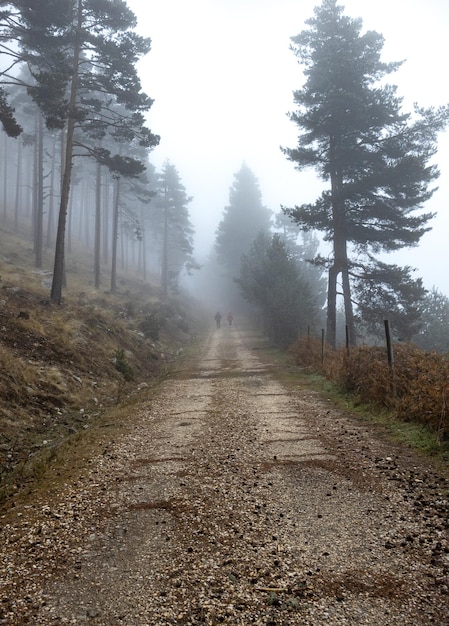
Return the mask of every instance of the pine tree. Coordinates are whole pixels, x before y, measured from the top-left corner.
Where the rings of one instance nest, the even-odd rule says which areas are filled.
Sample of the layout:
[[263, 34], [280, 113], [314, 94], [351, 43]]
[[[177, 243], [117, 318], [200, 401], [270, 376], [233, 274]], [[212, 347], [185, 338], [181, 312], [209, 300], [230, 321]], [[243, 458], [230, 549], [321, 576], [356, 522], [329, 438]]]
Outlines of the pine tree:
[[240, 262], [242, 254], [247, 253], [253, 241], [261, 230], [268, 231], [270, 227], [271, 211], [262, 205], [262, 196], [257, 178], [247, 165], [243, 164], [241, 168], [234, 176], [234, 181], [229, 194], [229, 205], [225, 207], [222, 219], [217, 229], [215, 246], [219, 262], [226, 269], [228, 274], [232, 279], [238, 276], [240, 272]]
[[[142, 92], [136, 68], [137, 60], [150, 50], [150, 41], [139, 36], [132, 30], [136, 24], [136, 18], [123, 0], [49, 0], [43, 3], [26, 0], [22, 9], [23, 30], [22, 45], [27, 54], [27, 61], [36, 82], [29, 87], [29, 92], [44, 113], [48, 128], [65, 129], [65, 156], [55, 254], [51, 299], [60, 303], [62, 295], [65, 233], [74, 154], [88, 154], [120, 176], [137, 176], [145, 169], [141, 162], [123, 153], [120, 144], [135, 142], [150, 149], [160, 140], [145, 125], [144, 114], [151, 106], [152, 100]], [[113, 137], [119, 145], [115, 153], [98, 145], [99, 140], [106, 135]], [[90, 142], [82, 141], [83, 136], [92, 138]]]
[[404, 267], [384, 263], [371, 257], [358, 267], [354, 264], [352, 269], [353, 283], [353, 293], [358, 305], [358, 315], [361, 327], [367, 330], [374, 337], [384, 337], [384, 327], [382, 323], [385, 318], [389, 320], [393, 336], [402, 341], [411, 341], [414, 335], [420, 330], [422, 305], [427, 293], [420, 278], [414, 280], [412, 276], [414, 269], [408, 266]]
[[22, 127], [18, 124], [14, 114], [14, 109], [8, 102], [7, 98], [7, 94], [4, 88], [0, 87], [0, 121], [4, 130], [8, 136], [13, 137], [19, 136], [22, 131]]
[[448, 331], [449, 325], [449, 298], [433, 287], [425, 296], [421, 303], [421, 327], [419, 331], [413, 339], [420, 347], [428, 351], [437, 351], [443, 353], [449, 353], [449, 335]]
[[139, 242], [139, 254], [138, 269], [144, 281], [147, 279], [147, 270], [149, 259], [149, 252], [153, 252], [154, 246], [151, 245], [152, 239], [152, 229], [154, 225], [152, 219], [152, 208], [157, 195], [157, 178], [156, 169], [151, 162], [147, 160], [145, 172], [137, 179], [129, 181], [133, 198], [133, 206], [137, 205], [136, 209], [138, 213], [137, 221], [138, 225], [137, 230], [137, 238]]
[[313, 291], [320, 307], [324, 306], [326, 298], [326, 283], [321, 264], [316, 262], [319, 246], [319, 242], [318, 238], [314, 232], [301, 230], [286, 214], [281, 211], [275, 215], [274, 227], [278, 231], [280, 231], [280, 235], [286, 247], [289, 252], [297, 262], [302, 276], [309, 284]]
[[9, 94], [7, 90], [7, 85], [16, 84], [16, 80], [14, 77], [15, 66], [23, 60], [17, 48], [17, 43], [19, 36], [19, 23], [20, 13], [19, 9], [20, 3], [14, 2], [0, 2], [0, 51], [2, 55], [2, 68], [0, 71], [1, 82], [0, 89], [0, 122], [4, 130], [9, 137], [18, 137], [22, 131], [22, 127], [18, 122], [15, 115], [15, 110], [9, 100]]
[[188, 209], [188, 204], [192, 201], [192, 197], [188, 196], [177, 169], [170, 161], [166, 161], [159, 176], [158, 187], [158, 195], [153, 204], [154, 208], [153, 213], [155, 226], [158, 225], [160, 246], [161, 272], [161, 285], [163, 293], [167, 296], [170, 286], [173, 291], [177, 291], [179, 276], [183, 268], [189, 271], [198, 267], [193, 257], [193, 240], [194, 230], [190, 221]]
[[242, 256], [240, 276], [237, 280], [245, 299], [252, 304], [261, 315], [263, 319], [266, 332], [271, 340], [282, 347], [286, 347], [296, 339], [301, 332], [305, 332], [308, 326], [312, 326], [317, 318], [317, 307], [315, 298], [310, 285], [303, 277], [299, 264], [290, 252], [279, 234], [270, 235], [261, 231], [255, 239], [248, 252]]
[[436, 189], [431, 187], [439, 174], [437, 168], [428, 163], [435, 153], [437, 133], [444, 128], [448, 118], [448, 108], [422, 109], [416, 107], [413, 114], [403, 114], [396, 87], [382, 82], [385, 77], [398, 69], [401, 63], [383, 63], [380, 58], [384, 37], [374, 32], [361, 33], [362, 21], [343, 16], [343, 7], [337, 5], [337, 0], [323, 0], [321, 5], [315, 8], [314, 17], [306, 21], [308, 28], [292, 39], [292, 49], [305, 69], [306, 82], [302, 88], [294, 92], [294, 101], [298, 108], [289, 116], [301, 131], [296, 149], [284, 148], [284, 152], [298, 169], [314, 167], [328, 186], [316, 202], [284, 210], [304, 229], [318, 229], [332, 245], [333, 253], [328, 268], [327, 339], [334, 346], [336, 339], [337, 278], [341, 276], [346, 320], [352, 345], [356, 339], [351, 286], [353, 258], [359, 263], [366, 255], [397, 250], [405, 246], [414, 246], [429, 229], [428, 223], [434, 215], [419, 211]]

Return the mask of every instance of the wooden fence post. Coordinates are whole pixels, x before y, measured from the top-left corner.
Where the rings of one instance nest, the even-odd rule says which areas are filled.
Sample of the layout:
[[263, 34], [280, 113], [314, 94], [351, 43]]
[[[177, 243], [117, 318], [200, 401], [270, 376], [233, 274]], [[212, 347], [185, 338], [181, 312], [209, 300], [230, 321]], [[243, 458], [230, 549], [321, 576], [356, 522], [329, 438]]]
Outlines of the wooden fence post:
[[325, 331], [326, 330], [322, 329], [321, 334], [321, 359], [322, 367], [324, 364], [325, 344]]
[[392, 396], [395, 397], [397, 392], [396, 387], [395, 375], [394, 358], [389, 320], [384, 320], [387, 350], [389, 367], [390, 371], [390, 385]]

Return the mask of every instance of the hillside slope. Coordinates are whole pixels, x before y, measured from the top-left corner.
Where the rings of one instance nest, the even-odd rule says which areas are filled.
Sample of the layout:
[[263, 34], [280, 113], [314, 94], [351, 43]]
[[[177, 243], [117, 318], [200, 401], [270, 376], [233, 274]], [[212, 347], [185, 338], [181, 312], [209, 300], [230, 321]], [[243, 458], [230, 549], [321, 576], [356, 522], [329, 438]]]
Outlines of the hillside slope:
[[0, 258], [0, 464], [1, 470], [0, 493], [2, 499], [21, 488], [67, 439], [89, 429], [104, 412], [105, 407], [116, 406], [126, 398], [158, 380], [196, 332], [195, 305], [185, 295], [163, 300], [157, 286], [128, 278], [120, 280], [120, 291], [114, 294], [89, 288], [90, 270], [79, 261], [68, 260], [68, 285], [62, 306], [49, 301], [49, 271], [34, 269], [31, 245], [7, 233], [0, 232], [1, 253]]

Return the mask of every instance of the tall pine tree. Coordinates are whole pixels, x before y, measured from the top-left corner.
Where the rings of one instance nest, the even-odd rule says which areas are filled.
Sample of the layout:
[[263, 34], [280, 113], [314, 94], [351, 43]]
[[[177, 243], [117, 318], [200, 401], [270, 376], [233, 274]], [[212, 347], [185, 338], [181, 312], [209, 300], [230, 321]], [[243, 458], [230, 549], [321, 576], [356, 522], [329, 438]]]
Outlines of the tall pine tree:
[[188, 205], [192, 200], [187, 194], [177, 169], [172, 163], [166, 161], [159, 176], [158, 187], [158, 194], [153, 203], [154, 224], [159, 232], [161, 275], [161, 285], [163, 293], [167, 295], [170, 287], [175, 292], [178, 288], [178, 282], [181, 271], [185, 269], [189, 272], [193, 269], [198, 267], [193, 256], [193, 240], [194, 230], [190, 221]]
[[218, 226], [215, 246], [219, 262], [227, 271], [231, 278], [237, 277], [240, 272], [240, 262], [242, 254], [247, 253], [253, 241], [261, 230], [268, 231], [270, 226], [271, 211], [262, 205], [262, 196], [257, 178], [247, 165], [243, 164], [239, 171], [234, 175], [234, 181], [229, 193], [229, 205], [225, 207], [222, 219]]
[[429, 228], [428, 223], [434, 215], [419, 211], [435, 190], [431, 185], [439, 175], [437, 168], [429, 163], [436, 151], [436, 135], [447, 124], [448, 108], [416, 109], [412, 115], [401, 112], [402, 103], [395, 86], [384, 84], [383, 79], [399, 67], [401, 63], [383, 63], [380, 58], [384, 40], [380, 34], [370, 31], [362, 34], [362, 21], [345, 16], [335, 0], [323, 0], [306, 23], [308, 28], [292, 39], [292, 49], [304, 69], [306, 80], [302, 88], [293, 93], [297, 110], [289, 115], [300, 131], [297, 147], [282, 149], [298, 169], [314, 167], [328, 187], [315, 202], [284, 210], [303, 228], [320, 230], [332, 245], [332, 255], [328, 269], [327, 339], [334, 346], [336, 339], [337, 278], [341, 277], [346, 321], [352, 345], [356, 339], [351, 283], [353, 262], [365, 259], [372, 267], [373, 255], [415, 245]]
[[[123, 0], [52, 0], [38, 3], [32, 0], [23, 0], [22, 17], [23, 28], [22, 45], [35, 80], [28, 90], [44, 113], [48, 127], [65, 129], [65, 153], [51, 297], [54, 302], [60, 302], [62, 298], [65, 232], [74, 154], [89, 154], [119, 176], [138, 176], [144, 168], [143, 163], [127, 155], [120, 145], [136, 143], [147, 148], [157, 145], [159, 139], [145, 125], [144, 115], [153, 102], [142, 90], [135, 63], [150, 50], [150, 40], [137, 35], [133, 30], [136, 25], [136, 18]], [[98, 146], [101, 136], [111, 135], [118, 143], [116, 153]], [[92, 142], [82, 141], [83, 134], [92, 137]]]

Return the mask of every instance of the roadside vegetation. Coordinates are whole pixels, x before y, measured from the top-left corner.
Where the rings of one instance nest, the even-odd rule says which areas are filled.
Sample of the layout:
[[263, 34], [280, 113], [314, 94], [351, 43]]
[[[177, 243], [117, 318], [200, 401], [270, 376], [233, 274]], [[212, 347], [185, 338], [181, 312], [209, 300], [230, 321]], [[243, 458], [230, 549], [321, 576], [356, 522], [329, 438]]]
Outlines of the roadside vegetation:
[[[88, 257], [85, 262], [67, 258], [67, 271], [70, 277], [71, 290], [64, 292], [64, 303], [56, 306], [50, 299], [46, 273], [33, 267], [32, 251], [28, 243], [10, 233], [0, 232], [0, 500], [25, 488], [43, 472], [51, 459], [62, 458], [71, 447], [73, 456], [82, 455], [83, 441], [102, 424], [114, 422], [111, 414], [141, 397], [165, 376], [184, 349], [197, 333], [198, 308], [193, 311], [193, 302], [184, 295], [163, 297], [160, 287], [129, 278], [120, 278], [120, 288], [114, 294], [89, 287], [90, 270]], [[117, 425], [127, 419], [122, 415], [117, 419]], [[73, 444], [81, 449], [73, 455]]]
[[394, 364], [389, 366], [386, 348], [375, 346], [361, 346], [356, 348], [331, 350], [329, 346], [323, 347], [319, 340], [311, 337], [302, 337], [289, 348], [295, 364], [312, 377], [317, 375], [328, 383], [327, 392], [333, 387], [333, 393], [344, 399], [348, 406], [359, 414], [386, 426], [395, 437], [412, 446], [439, 457], [443, 460], [449, 460], [449, 419], [447, 407], [449, 388], [449, 366], [448, 355], [435, 352], [427, 352], [412, 344], [394, 344]]
[[[6, 133], [0, 151], [4, 161], [0, 251], [0, 499], [22, 490], [73, 442], [79, 447], [104, 419], [131, 402], [167, 374], [180, 353], [199, 333], [201, 308], [180, 290], [184, 275], [199, 269], [195, 289], [212, 316], [211, 309], [251, 317], [278, 349], [290, 348], [295, 364], [312, 380], [317, 374], [361, 411], [364, 406], [393, 423], [416, 427], [428, 438], [427, 449], [449, 456], [449, 421], [447, 416], [449, 299], [435, 289], [427, 291], [413, 269], [383, 262], [389, 252], [417, 245], [434, 215], [420, 211], [435, 191], [439, 170], [428, 162], [436, 154], [438, 135], [448, 127], [448, 106], [404, 112], [394, 85], [383, 83], [402, 63], [382, 63], [383, 36], [362, 31], [362, 21], [346, 17], [336, 0], [323, 0], [304, 30], [292, 39], [292, 49], [308, 79], [294, 94], [295, 111], [289, 114], [299, 133], [297, 146], [282, 151], [298, 170], [313, 168], [325, 185], [316, 201], [305, 204], [298, 189], [298, 205], [276, 212], [264, 205], [258, 179], [245, 162], [235, 174], [208, 262], [201, 268], [193, 256], [194, 229], [189, 216], [190, 197], [175, 166], [167, 160], [158, 174], [148, 155], [160, 140], [144, 123], [153, 101], [142, 92], [135, 65], [151, 44], [134, 33], [136, 20], [123, 1], [85, 4], [80, 2], [7, 2], [0, 16], [0, 32], [21, 74], [0, 73], [0, 120]], [[392, 369], [376, 333], [385, 317], [391, 321], [396, 365]], [[326, 350], [313, 334], [326, 326]], [[341, 348], [340, 330], [346, 327], [349, 348]], [[318, 234], [332, 249], [323, 257]], [[127, 410], [114, 423], [131, 419]], [[94, 38], [91, 25], [102, 24]]]

